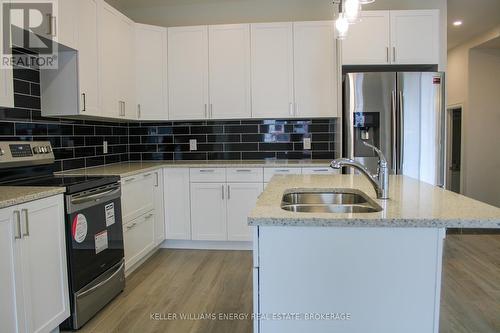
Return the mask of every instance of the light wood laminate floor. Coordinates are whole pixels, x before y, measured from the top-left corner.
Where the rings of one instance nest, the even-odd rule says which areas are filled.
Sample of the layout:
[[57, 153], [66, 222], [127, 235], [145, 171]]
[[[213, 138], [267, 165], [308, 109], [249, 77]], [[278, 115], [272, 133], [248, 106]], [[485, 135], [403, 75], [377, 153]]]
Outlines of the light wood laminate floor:
[[[127, 279], [126, 290], [120, 295], [84, 327], [80, 332], [134, 332], [147, 333], [151, 332], [200, 333], [252, 333], [252, 320], [166, 320], [167, 313], [199, 315], [205, 313], [252, 313], [252, 259], [250, 251], [221, 251], [169, 250], [161, 249]], [[449, 235], [446, 240], [443, 279], [441, 323], [440, 333], [500, 333], [500, 235]], [[151, 319], [151, 313], [163, 316], [162, 320]]]

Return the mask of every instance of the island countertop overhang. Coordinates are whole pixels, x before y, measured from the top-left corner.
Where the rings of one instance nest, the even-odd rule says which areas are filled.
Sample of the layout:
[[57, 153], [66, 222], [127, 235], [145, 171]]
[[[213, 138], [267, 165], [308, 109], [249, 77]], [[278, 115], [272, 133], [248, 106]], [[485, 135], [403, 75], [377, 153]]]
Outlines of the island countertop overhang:
[[[389, 200], [382, 200], [376, 199], [376, 194], [372, 186], [365, 177], [358, 175], [288, 175], [284, 176], [275, 176], [258, 199], [256, 206], [248, 217], [248, 225], [253, 226], [299, 226], [334, 227], [391, 227], [398, 228], [402, 227], [415, 228], [489, 228], [500, 229], [500, 208], [495, 207], [464, 196], [409, 177], [398, 175], [390, 176]], [[381, 212], [367, 213], [299, 213], [286, 211], [281, 208], [282, 194], [291, 189], [310, 190], [331, 190], [340, 188], [349, 188], [359, 190], [366, 194], [383, 208]]]

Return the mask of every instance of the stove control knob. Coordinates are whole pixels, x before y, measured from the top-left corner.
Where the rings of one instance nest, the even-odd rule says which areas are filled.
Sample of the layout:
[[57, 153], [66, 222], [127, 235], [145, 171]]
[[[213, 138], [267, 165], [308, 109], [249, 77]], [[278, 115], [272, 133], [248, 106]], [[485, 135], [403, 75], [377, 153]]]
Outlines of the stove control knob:
[[35, 147], [37, 146], [33, 147], [33, 149], [32, 149], [34, 154], [39, 154], [40, 152], [39, 147]]
[[45, 147], [46, 149], [46, 153], [51, 153], [52, 151], [51, 146], [47, 146]]
[[0, 149], [0, 156], [3, 156], [5, 153], [3, 149], [1, 147]]

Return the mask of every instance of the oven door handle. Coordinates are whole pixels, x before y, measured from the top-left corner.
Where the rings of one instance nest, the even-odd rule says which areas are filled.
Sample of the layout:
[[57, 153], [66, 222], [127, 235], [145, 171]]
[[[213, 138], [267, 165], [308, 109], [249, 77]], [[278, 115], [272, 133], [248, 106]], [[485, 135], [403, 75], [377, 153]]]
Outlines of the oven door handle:
[[109, 277], [102, 281], [97, 284], [89, 289], [77, 295], [79, 299], [80, 298], [83, 297], [93, 292], [109, 282], [111, 280], [121, 271], [125, 264], [125, 262], [123, 261], [120, 266], [116, 269], [116, 271], [112, 273]]
[[88, 195], [83, 197], [77, 198], [72, 198], [71, 200], [71, 204], [81, 204], [94, 201], [99, 201], [106, 197], [114, 195], [120, 192], [120, 187], [102, 192], [96, 194]]

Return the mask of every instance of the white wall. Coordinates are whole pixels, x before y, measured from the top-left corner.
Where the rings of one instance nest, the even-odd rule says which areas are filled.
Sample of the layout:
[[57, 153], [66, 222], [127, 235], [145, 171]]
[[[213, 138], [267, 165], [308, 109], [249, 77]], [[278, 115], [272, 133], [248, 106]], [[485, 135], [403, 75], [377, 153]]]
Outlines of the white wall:
[[469, 56], [469, 94], [468, 111], [465, 147], [466, 174], [465, 181], [465, 194], [477, 199], [500, 207], [500, 85], [500, 48], [498, 49], [471, 49]]
[[462, 146], [462, 192], [466, 195], [500, 207], [500, 150], [498, 146], [500, 139], [500, 77], [500, 56], [497, 50], [483, 48], [484, 43], [500, 40], [500, 26], [479, 36], [449, 51], [448, 56], [447, 86], [448, 92], [448, 106], [463, 105]]

